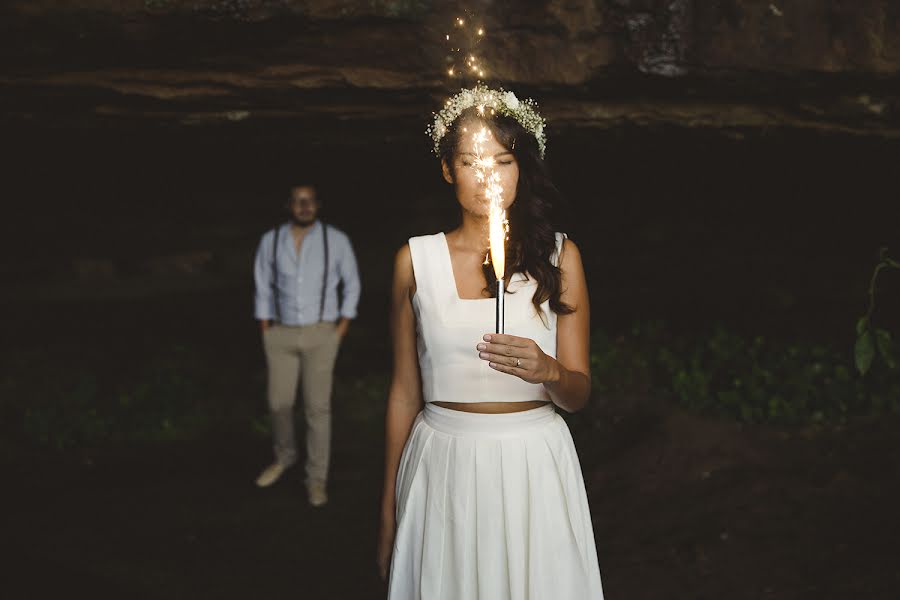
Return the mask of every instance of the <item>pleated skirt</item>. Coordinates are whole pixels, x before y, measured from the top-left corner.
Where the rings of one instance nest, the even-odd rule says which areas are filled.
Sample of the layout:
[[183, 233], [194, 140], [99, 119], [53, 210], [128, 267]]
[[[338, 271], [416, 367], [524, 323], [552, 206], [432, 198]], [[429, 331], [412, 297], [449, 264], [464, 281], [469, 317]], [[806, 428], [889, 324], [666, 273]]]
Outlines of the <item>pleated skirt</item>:
[[388, 599], [399, 600], [602, 600], [603, 595], [592, 525], [581, 468], [568, 426], [551, 405], [511, 414], [472, 414], [428, 404], [416, 419], [401, 458], [397, 482], [397, 529], [390, 572]]

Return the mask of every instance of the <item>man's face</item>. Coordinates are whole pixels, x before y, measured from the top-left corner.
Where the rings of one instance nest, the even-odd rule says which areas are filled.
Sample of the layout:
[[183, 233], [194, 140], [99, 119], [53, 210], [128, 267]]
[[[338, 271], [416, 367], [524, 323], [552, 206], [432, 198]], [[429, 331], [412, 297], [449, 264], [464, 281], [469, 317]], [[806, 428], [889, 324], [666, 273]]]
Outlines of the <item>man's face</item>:
[[288, 204], [289, 211], [292, 218], [297, 224], [305, 226], [313, 223], [316, 219], [318, 208], [318, 204], [315, 189], [308, 186], [300, 186], [292, 189], [290, 198]]

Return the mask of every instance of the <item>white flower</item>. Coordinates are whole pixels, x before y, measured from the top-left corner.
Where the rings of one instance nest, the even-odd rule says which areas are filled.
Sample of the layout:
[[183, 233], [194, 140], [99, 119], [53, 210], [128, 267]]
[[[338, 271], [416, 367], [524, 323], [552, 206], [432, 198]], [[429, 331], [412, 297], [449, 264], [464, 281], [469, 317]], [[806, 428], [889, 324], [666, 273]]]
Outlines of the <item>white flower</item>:
[[434, 115], [434, 123], [425, 131], [433, 140], [435, 154], [439, 155], [441, 140], [459, 116], [469, 108], [477, 107], [481, 113], [490, 106], [492, 116], [495, 112], [514, 118], [536, 138], [541, 156], [545, 156], [546, 138], [544, 132], [544, 121], [536, 110], [536, 103], [530, 99], [520, 101], [513, 92], [500, 89], [495, 91], [480, 84], [472, 89], [463, 89], [456, 96], [447, 100], [443, 109]]
[[510, 110], [516, 110], [519, 105], [519, 101], [515, 94], [511, 91], [507, 91], [503, 97], [503, 102], [508, 106]]

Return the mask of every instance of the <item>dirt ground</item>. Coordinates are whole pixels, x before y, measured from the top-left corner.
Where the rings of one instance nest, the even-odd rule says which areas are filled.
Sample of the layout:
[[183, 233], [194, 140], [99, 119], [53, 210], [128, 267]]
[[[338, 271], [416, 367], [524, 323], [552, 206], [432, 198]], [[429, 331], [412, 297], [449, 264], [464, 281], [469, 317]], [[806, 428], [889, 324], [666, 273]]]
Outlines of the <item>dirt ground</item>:
[[839, 431], [753, 429], [655, 407], [649, 402], [624, 402], [603, 412], [597, 434], [586, 440], [583, 430], [579, 432], [605, 585], [610, 598], [711, 598], [896, 598], [900, 574], [900, 546], [897, 542], [900, 452], [896, 420], [857, 422]]
[[[676, 412], [659, 402], [621, 398], [569, 419], [585, 471], [606, 595], [608, 599], [896, 598], [900, 579], [900, 515], [900, 445], [896, 420], [856, 422], [839, 431], [753, 429]], [[384, 591], [375, 574], [373, 555], [381, 474], [380, 423], [362, 425], [338, 411], [330, 505], [317, 511], [306, 504], [298, 468], [270, 489], [255, 489], [253, 478], [270, 457], [265, 438], [244, 435], [190, 442], [24, 456], [6, 452], [3, 528], [7, 556], [4, 562], [6, 598], [57, 598], [61, 595], [144, 598], [382, 598]]]

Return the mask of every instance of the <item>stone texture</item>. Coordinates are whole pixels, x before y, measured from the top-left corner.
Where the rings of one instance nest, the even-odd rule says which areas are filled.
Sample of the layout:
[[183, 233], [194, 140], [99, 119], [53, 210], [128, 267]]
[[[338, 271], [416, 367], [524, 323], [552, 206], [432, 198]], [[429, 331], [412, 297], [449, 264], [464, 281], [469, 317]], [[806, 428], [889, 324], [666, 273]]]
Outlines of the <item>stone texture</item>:
[[70, 264], [72, 273], [78, 281], [102, 281], [114, 279], [117, 275], [117, 270], [113, 260], [109, 259], [79, 257], [72, 259]]
[[[161, 0], [15, 0], [0, 10], [3, 52], [0, 88], [7, 105], [6, 120], [37, 118], [49, 107], [48, 97], [73, 97], [69, 119], [145, 118], [191, 124], [224, 120], [237, 122], [262, 116], [269, 119], [326, 116], [371, 120], [373, 115], [419, 117], [465, 80], [449, 81], [445, 74], [451, 52], [443, 36], [452, 30], [455, 4], [429, 1]], [[894, 136], [900, 126], [900, 3], [890, 0], [579, 0], [479, 0], [472, 5], [488, 34], [476, 49], [487, 68], [486, 80], [533, 92], [553, 113], [556, 125], [610, 126], [624, 122], [736, 127], [784, 125]]]

